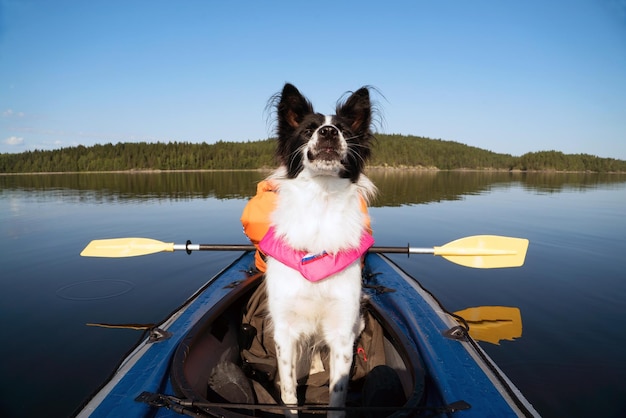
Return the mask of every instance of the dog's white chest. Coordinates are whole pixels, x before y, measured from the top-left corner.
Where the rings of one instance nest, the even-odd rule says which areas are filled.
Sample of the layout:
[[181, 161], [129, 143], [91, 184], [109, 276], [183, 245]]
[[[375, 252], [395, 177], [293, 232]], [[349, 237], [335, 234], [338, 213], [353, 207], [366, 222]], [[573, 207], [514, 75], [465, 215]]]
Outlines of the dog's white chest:
[[293, 248], [314, 253], [324, 252], [335, 253], [342, 249], [358, 247], [359, 241], [365, 225], [365, 215], [360, 209], [360, 199], [356, 187], [349, 185], [338, 190], [329, 190], [317, 185], [312, 185], [296, 180], [289, 180], [280, 185], [278, 205], [272, 216], [272, 222], [278, 234], [283, 237]]

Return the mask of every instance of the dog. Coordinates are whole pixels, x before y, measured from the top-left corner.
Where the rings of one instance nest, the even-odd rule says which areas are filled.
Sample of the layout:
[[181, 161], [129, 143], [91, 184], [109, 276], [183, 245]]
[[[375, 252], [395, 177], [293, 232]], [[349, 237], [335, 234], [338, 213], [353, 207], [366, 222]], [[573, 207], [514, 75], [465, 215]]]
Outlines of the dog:
[[[338, 102], [335, 115], [325, 115], [314, 112], [311, 102], [288, 82], [273, 102], [277, 118], [277, 155], [281, 166], [267, 178], [277, 186], [277, 204], [271, 215], [270, 230], [259, 244], [266, 256], [266, 277], [269, 317], [273, 326], [281, 399], [285, 405], [297, 405], [298, 377], [310, 368], [313, 352], [323, 344], [328, 348], [330, 369], [329, 388], [329, 416], [340, 417], [345, 414], [341, 409], [345, 404], [355, 342], [362, 329], [361, 307], [361, 257], [373, 243], [370, 233], [366, 204], [376, 194], [376, 188], [363, 172], [374, 138], [371, 128], [373, 111], [368, 87], [361, 88], [342, 101]], [[286, 411], [285, 416], [297, 416], [296, 409]]]

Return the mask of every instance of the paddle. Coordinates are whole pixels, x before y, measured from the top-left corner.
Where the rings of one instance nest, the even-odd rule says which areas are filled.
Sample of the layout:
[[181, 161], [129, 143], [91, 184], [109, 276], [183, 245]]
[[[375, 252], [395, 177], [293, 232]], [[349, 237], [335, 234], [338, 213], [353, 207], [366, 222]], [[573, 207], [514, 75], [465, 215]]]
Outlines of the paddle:
[[[518, 267], [523, 265], [529, 241], [525, 239], [488, 235], [479, 235], [459, 239], [439, 247], [428, 248], [404, 247], [373, 247], [368, 251], [376, 253], [431, 254], [442, 257], [454, 263], [468, 267], [485, 269], [490, 268]], [[256, 248], [251, 245], [233, 245], [193, 244], [189, 241], [185, 244], [167, 243], [152, 239], [142, 238], [117, 238], [91, 241], [80, 254], [81, 256], [96, 257], [111, 257], [116, 258], [146, 255], [161, 252], [184, 251], [190, 253], [194, 251], [250, 251]]]
[[468, 308], [454, 313], [464, 319], [469, 326], [469, 333], [472, 338], [478, 341], [488, 342], [497, 345], [501, 339], [512, 341], [522, 336], [522, 323], [520, 310], [516, 307], [492, 306], [480, 306], [478, 307]]

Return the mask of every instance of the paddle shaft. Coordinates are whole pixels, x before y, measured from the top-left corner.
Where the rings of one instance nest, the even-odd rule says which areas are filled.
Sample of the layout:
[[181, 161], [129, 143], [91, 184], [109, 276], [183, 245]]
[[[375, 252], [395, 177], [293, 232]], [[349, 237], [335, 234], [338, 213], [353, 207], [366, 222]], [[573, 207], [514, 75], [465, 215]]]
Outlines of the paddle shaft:
[[[195, 251], [252, 251], [256, 249], [253, 245], [239, 244], [194, 244], [189, 243], [185, 244], [173, 244], [173, 251], [186, 251], [189, 253]], [[400, 247], [390, 247], [374, 246], [369, 249], [369, 252], [376, 253], [380, 253], [417, 254], [435, 254], [435, 248]]]

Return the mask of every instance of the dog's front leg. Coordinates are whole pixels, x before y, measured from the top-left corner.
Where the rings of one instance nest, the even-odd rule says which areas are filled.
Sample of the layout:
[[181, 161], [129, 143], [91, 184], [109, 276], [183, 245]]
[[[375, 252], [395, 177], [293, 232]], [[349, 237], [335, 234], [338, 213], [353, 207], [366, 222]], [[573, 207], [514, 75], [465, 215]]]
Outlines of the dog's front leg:
[[[324, 338], [330, 352], [329, 407], [334, 408], [344, 408], [348, 390], [349, 378], [352, 365], [355, 340], [362, 330], [362, 321], [360, 313], [361, 290], [360, 283], [361, 277], [360, 268], [358, 261], [336, 277], [336, 281], [333, 288], [335, 293], [325, 304], [326, 314], [323, 326]], [[334, 418], [345, 416], [345, 410], [329, 411], [328, 416]]]
[[[297, 405], [297, 341], [290, 337], [287, 330], [276, 328], [274, 334], [278, 370], [280, 381], [280, 391], [282, 402], [286, 405]], [[297, 410], [285, 410], [285, 417], [298, 417]]]
[[[329, 406], [332, 408], [340, 408], [345, 406], [346, 397], [348, 388], [349, 376], [352, 364], [353, 345], [355, 339], [353, 335], [349, 335], [338, 339], [329, 344], [330, 348], [330, 370], [329, 393]], [[346, 413], [343, 411], [330, 411], [327, 417], [343, 417]]]

